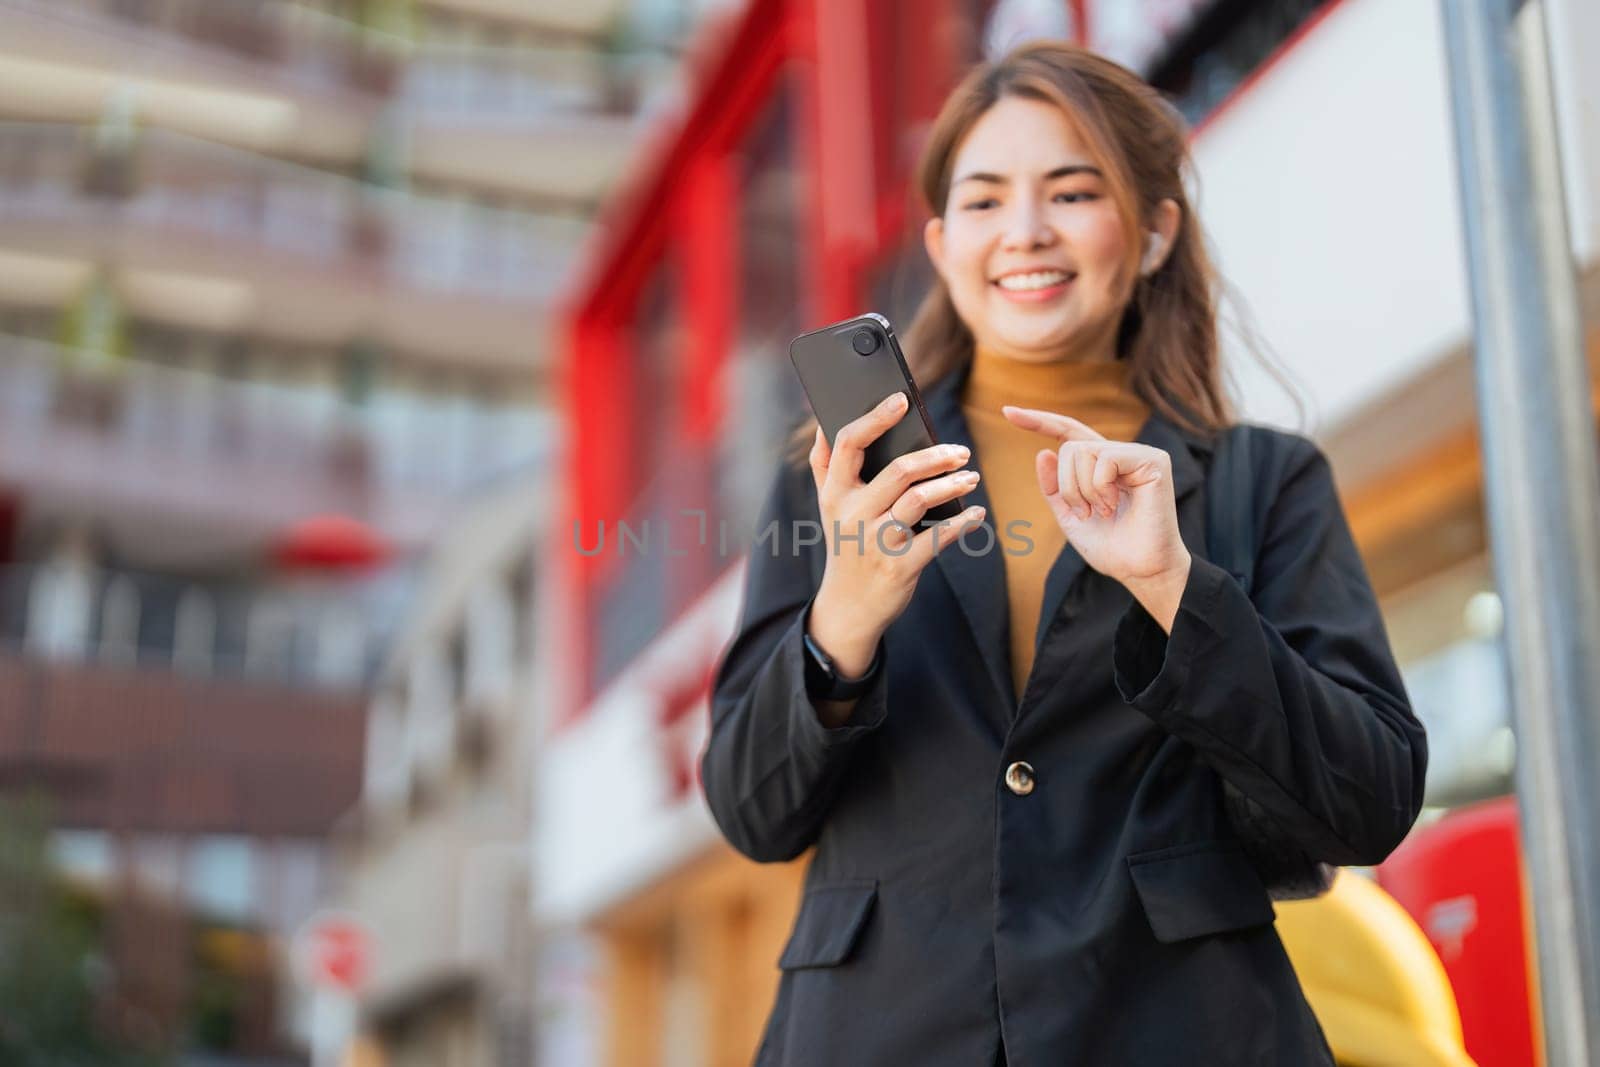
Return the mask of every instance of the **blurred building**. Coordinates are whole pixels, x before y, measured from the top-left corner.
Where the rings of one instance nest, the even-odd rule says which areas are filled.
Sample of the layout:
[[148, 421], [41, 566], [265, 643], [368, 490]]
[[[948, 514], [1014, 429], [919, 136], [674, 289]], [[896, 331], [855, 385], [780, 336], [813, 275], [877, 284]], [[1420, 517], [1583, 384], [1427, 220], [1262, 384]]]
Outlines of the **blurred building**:
[[[134, 919], [112, 921], [109, 998], [151, 1046], [178, 1042], [261, 1056], [304, 1037], [289, 991], [276, 989], [284, 940], [331, 891], [328, 834], [339, 814], [385, 787], [363, 783], [370, 695], [422, 560], [470, 497], [526, 481], [549, 457], [552, 304], [599, 204], [623, 177], [653, 114], [675, 105], [682, 40], [708, 4], [619, 0], [574, 5], [545, 0], [0, 0], [0, 789], [50, 798], [57, 862]], [[230, 1038], [195, 1038], [193, 1003], [209, 989], [187, 932], [193, 924], [252, 939], [250, 952], [223, 953], [254, 983]], [[407, 699], [432, 716], [450, 692], [423, 689]]]
[[372, 937], [372, 960], [360, 993], [359, 1030], [388, 1064], [433, 1067], [530, 1063], [533, 1036], [532, 935], [527, 896], [533, 742], [540, 701], [532, 649], [534, 554], [549, 508], [549, 479], [518, 477], [472, 504], [433, 550], [403, 624], [380, 670], [368, 718], [364, 784], [359, 802], [336, 834], [338, 876], [331, 901], [359, 918]]
[[[776, 966], [806, 861], [759, 869], [721, 843], [694, 781], [710, 673], [736, 619], [743, 549], [785, 432], [804, 410], [785, 352], [795, 333], [870, 309], [908, 322], [928, 277], [909, 174], [933, 110], [966, 64], [1034, 35], [1073, 36], [1131, 66], [1167, 92], [1193, 124], [1198, 208], [1231, 291], [1224, 308], [1230, 375], [1245, 418], [1308, 432], [1327, 452], [1435, 755], [1429, 783], [1433, 811], [1510, 791], [1512, 738], [1484, 520], [1470, 349], [1471, 330], [1439, 12], [1430, 0], [984, 2], [980, 0], [751, 0], [738, 25], [719, 37], [673, 138], [657, 145], [608, 212], [613, 225], [581, 263], [565, 323], [566, 404], [572, 415], [565, 529], [552, 540], [540, 576], [562, 625], [542, 631], [555, 717], [537, 748], [533, 908], [547, 962], [548, 1036], [570, 1038], [563, 1064], [731, 1064], [748, 1062], [779, 978]], [[1591, 316], [1600, 290], [1600, 69], [1586, 63], [1585, 45], [1600, 39], [1600, 9], [1579, 0], [1549, 0], [1522, 10], [1548, 19], [1575, 260]], [[1442, 955], [1472, 942], [1458, 908], [1414, 915]], [[687, 553], [642, 552], [617, 536], [619, 520], [638, 530], [647, 520]]]

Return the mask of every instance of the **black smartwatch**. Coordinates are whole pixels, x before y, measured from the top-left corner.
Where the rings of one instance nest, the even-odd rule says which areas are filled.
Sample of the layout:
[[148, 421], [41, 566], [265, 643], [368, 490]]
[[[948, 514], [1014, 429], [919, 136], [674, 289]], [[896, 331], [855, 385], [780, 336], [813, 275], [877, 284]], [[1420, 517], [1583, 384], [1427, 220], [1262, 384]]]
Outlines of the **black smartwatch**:
[[808, 632], [803, 632], [803, 641], [806, 652], [806, 672], [805, 683], [808, 694], [813, 700], [842, 701], [854, 700], [863, 694], [871, 687], [879, 666], [880, 655], [877, 649], [865, 674], [857, 679], [845, 679], [839, 675], [833, 661], [812, 638]]

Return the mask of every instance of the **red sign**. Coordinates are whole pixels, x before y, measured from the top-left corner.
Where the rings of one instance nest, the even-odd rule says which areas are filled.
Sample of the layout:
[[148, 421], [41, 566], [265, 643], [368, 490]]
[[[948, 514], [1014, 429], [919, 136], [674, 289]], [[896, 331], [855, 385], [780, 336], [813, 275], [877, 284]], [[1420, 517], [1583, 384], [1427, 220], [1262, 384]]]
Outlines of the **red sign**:
[[1531, 988], [1531, 957], [1515, 802], [1508, 797], [1461, 808], [1414, 832], [1376, 872], [1378, 881], [1417, 920], [1438, 953], [1451, 982], [1460, 1014], [1466, 1050], [1481, 1067], [1532, 1067], [1539, 1062], [1534, 1035], [1535, 1008]]
[[349, 915], [329, 913], [315, 917], [304, 926], [298, 939], [301, 972], [307, 982], [316, 987], [354, 994], [364, 984], [370, 968], [371, 952], [371, 939], [365, 927]]

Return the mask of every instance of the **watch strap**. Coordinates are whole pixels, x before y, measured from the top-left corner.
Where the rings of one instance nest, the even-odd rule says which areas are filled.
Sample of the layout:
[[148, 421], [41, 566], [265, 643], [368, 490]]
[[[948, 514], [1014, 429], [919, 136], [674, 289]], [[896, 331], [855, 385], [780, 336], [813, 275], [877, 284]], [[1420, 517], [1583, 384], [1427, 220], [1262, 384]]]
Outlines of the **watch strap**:
[[882, 653], [875, 648], [873, 658], [867, 670], [860, 678], [846, 679], [839, 675], [831, 657], [814, 641], [809, 633], [802, 633], [808, 661], [807, 682], [808, 693], [814, 699], [837, 701], [852, 700], [858, 698], [871, 688], [879, 668]]

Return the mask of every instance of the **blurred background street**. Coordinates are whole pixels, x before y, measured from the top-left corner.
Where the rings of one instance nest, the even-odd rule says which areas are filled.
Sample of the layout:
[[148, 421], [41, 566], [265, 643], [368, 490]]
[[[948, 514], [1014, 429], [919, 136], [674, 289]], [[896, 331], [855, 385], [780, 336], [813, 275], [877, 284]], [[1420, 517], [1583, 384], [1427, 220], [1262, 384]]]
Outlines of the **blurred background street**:
[[[908, 323], [929, 276], [910, 173], [939, 102], [968, 66], [1034, 36], [1075, 38], [1131, 67], [1167, 94], [1192, 125], [1199, 211], [1225, 278], [1228, 376], [1245, 418], [1308, 433], [1328, 454], [1432, 752], [1425, 819], [1380, 869], [1345, 872], [1331, 898], [1279, 906], [1280, 928], [1334, 1049], [1346, 1065], [1543, 1064], [1513, 777], [1517, 748], [1485, 506], [1445, 38], [1432, 0], [0, 0], [0, 1064], [181, 1064], [196, 1067], [732, 1067], [752, 1060], [807, 861], [757, 867], [722, 843], [696, 782], [711, 670], [733, 627], [748, 539], [785, 435], [805, 410], [786, 352], [794, 334], [871, 309]], [[1600, 8], [1588, 0], [1543, 0], [1560, 147], [1590, 368], [1600, 361]], [[673, 553], [629, 551], [617, 522], [675, 545]]]

